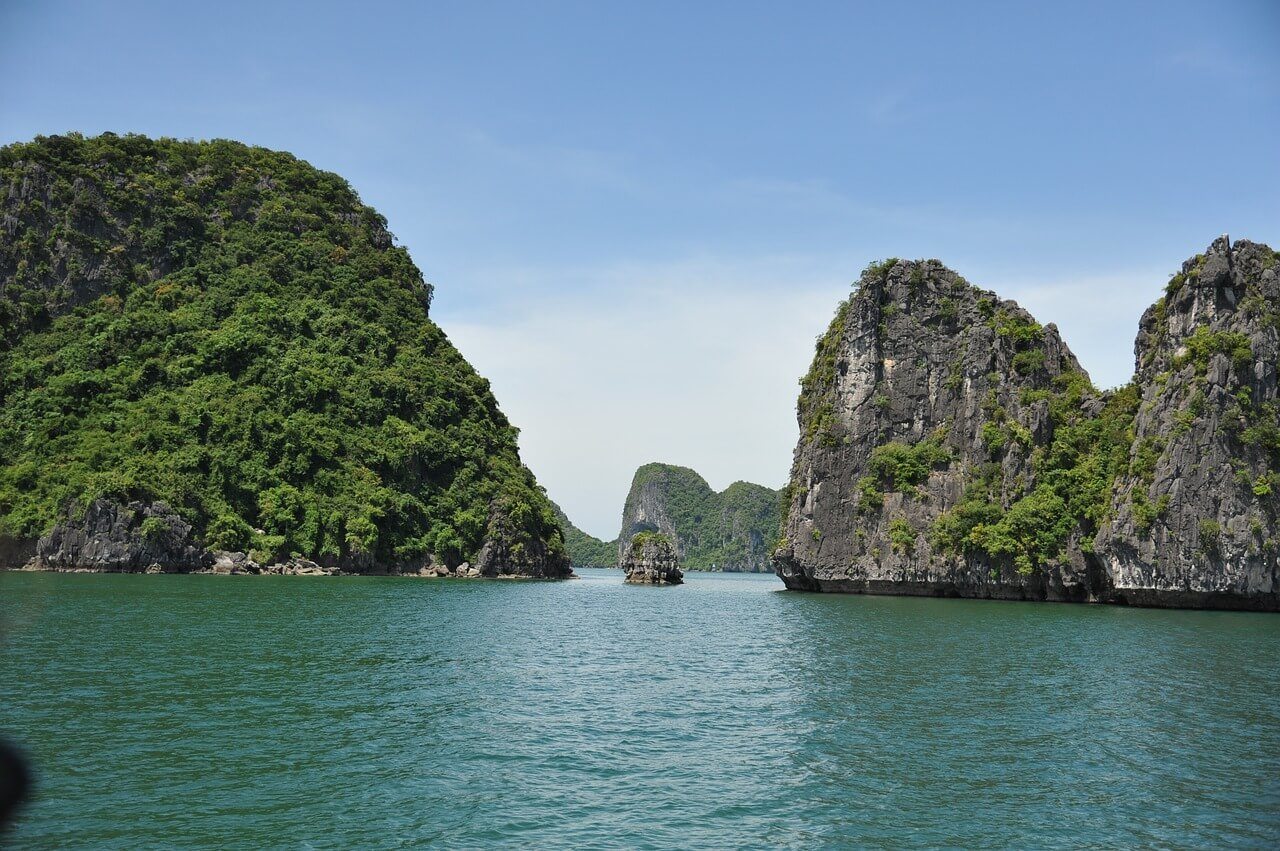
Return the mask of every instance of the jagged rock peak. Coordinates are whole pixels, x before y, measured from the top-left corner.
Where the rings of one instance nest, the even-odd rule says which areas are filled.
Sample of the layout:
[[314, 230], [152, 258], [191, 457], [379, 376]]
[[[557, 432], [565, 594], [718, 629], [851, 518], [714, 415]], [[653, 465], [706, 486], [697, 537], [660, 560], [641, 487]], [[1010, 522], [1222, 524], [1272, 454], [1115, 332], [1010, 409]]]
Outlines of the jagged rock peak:
[[[948, 510], [970, 497], [990, 515], [1003, 512], [1034, 489], [1032, 457], [1052, 442], [1055, 425], [1051, 409], [1055, 402], [1063, 417], [1077, 416], [1084, 404], [1100, 404], [1086, 375], [1053, 326], [1043, 326], [1017, 304], [977, 288], [938, 261], [887, 261], [869, 267], [817, 345], [812, 368], [803, 379], [798, 408], [801, 436], [794, 460], [783, 543], [775, 565], [790, 587], [860, 590], [910, 589], [912, 582], [939, 582], [966, 562], [961, 541], [942, 548], [930, 543], [929, 532]], [[1024, 550], [1002, 555], [1002, 566], [969, 565], [974, 582], [986, 582], [994, 570], [1020, 589], [1026, 582], [1018, 570], [1039, 557]]]
[[1112, 507], [1096, 546], [1116, 594], [1138, 603], [1183, 598], [1190, 606], [1215, 596], [1247, 607], [1275, 596], [1280, 545], [1280, 405], [1277, 401], [1277, 362], [1280, 356], [1280, 257], [1268, 247], [1242, 240], [1232, 245], [1225, 235], [1187, 262], [1170, 279], [1164, 296], [1144, 314], [1136, 344], [1138, 409], [1133, 424], [1134, 439], [1127, 467], [1116, 481]]
[[[1053, 326], [1042, 326], [1016, 303], [977, 288], [936, 260], [908, 261], [890, 260], [868, 267], [852, 294], [841, 306], [827, 333], [819, 339], [812, 367], [803, 379], [800, 403], [801, 425], [806, 439], [818, 438], [826, 442], [880, 430], [896, 436], [921, 438], [933, 428], [953, 418], [956, 401], [980, 395], [995, 386], [1038, 387], [1066, 372], [1088, 378]], [[841, 397], [845, 409], [836, 411], [833, 398]]]
[[[1220, 240], [1186, 265], [1170, 282], [1167, 295], [1143, 317], [1137, 383], [1114, 392], [1098, 393], [1052, 325], [1041, 325], [1014, 303], [974, 287], [935, 261], [888, 261], [869, 267], [819, 342], [797, 406], [801, 431], [793, 465], [783, 543], [775, 554], [775, 568], [788, 587], [821, 590], [1275, 608], [1275, 498], [1271, 486], [1280, 453], [1275, 403], [1276, 255], [1264, 246]], [[1156, 516], [1178, 518], [1170, 538], [1153, 547], [1135, 542]]]

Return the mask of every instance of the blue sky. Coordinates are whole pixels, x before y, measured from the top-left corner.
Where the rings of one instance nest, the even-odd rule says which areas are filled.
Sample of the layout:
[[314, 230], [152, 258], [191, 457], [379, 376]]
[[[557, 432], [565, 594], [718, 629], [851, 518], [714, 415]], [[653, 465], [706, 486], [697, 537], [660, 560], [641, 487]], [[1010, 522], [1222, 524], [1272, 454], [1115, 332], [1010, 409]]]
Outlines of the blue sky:
[[71, 130], [232, 139], [286, 150], [346, 177], [382, 213], [437, 289], [435, 317], [492, 385], [521, 434], [523, 456], [555, 499], [588, 531], [613, 537], [632, 470], [651, 459], [693, 466], [719, 489], [740, 478], [781, 486], [795, 442], [794, 399], [816, 337], [864, 265], [882, 256], [935, 257], [1056, 324], [1099, 384], [1116, 385], [1129, 378], [1137, 319], [1178, 264], [1222, 232], [1280, 245], [1280, 3], [501, 3], [195, 4], [0, 0], [0, 143]]

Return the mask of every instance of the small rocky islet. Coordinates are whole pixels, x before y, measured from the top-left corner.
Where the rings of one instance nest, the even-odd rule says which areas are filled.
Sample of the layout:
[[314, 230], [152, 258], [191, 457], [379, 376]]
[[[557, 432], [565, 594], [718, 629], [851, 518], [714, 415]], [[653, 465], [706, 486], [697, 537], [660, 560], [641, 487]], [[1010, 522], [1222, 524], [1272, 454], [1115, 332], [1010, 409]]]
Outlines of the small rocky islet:
[[663, 585], [677, 585], [683, 583], [683, 572], [679, 567], [676, 549], [670, 538], [659, 532], [642, 531], [632, 537], [620, 562], [624, 575], [624, 582], [632, 584]]
[[1110, 392], [1095, 388], [1055, 328], [934, 261], [886, 261], [869, 267], [818, 344], [797, 405], [800, 434], [789, 484], [779, 491], [740, 481], [719, 494], [689, 468], [649, 463], [635, 473], [617, 540], [601, 541], [574, 527], [519, 459], [514, 433], [487, 386], [429, 318], [433, 288], [346, 182], [283, 153], [233, 143], [71, 134], [0, 149], [0, 566], [58, 570], [305, 575], [384, 573], [413, 576], [565, 578], [576, 565], [622, 566], [629, 582], [679, 583], [685, 570], [774, 571], [789, 589], [1269, 610], [1280, 609], [1280, 402], [1277, 398], [1280, 256], [1265, 245], [1222, 238], [1184, 264], [1139, 323], [1135, 380]]

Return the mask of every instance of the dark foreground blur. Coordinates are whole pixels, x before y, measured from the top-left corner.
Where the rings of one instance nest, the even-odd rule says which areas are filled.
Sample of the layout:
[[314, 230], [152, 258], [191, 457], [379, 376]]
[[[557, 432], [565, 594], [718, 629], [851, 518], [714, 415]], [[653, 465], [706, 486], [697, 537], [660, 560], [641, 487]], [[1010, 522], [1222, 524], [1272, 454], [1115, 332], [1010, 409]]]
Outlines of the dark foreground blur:
[[31, 784], [31, 776], [25, 761], [16, 749], [4, 741], [0, 739], [0, 839], [15, 817], [20, 806], [28, 796]]

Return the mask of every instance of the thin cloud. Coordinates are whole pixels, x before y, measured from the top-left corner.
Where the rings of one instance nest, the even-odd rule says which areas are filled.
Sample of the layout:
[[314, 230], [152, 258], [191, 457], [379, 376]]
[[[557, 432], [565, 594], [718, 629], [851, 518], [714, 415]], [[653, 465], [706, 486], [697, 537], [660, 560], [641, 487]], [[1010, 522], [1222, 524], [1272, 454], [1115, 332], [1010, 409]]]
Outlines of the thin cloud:
[[[463, 353], [490, 380], [504, 412], [520, 427], [523, 458], [577, 524], [606, 540], [616, 535], [624, 496], [635, 468], [652, 460], [693, 466], [718, 490], [740, 478], [777, 488], [786, 481], [797, 434], [794, 409], [799, 379], [811, 362], [814, 339], [826, 328], [838, 302], [851, 290], [846, 260], [777, 257], [731, 260], [702, 257], [667, 263], [628, 263], [599, 268], [508, 270], [506, 281], [524, 281], [499, 310], [446, 314], [437, 318]], [[1049, 280], [983, 279], [981, 285], [1018, 301], [1044, 323], [1053, 322], [1099, 386], [1118, 386], [1131, 378], [1132, 346], [1141, 312], [1158, 296], [1163, 273], [1147, 269]], [[563, 293], [548, 298], [545, 280], [571, 282]]]
[[473, 128], [458, 131], [459, 141], [481, 157], [491, 160], [498, 166], [535, 174], [545, 179], [550, 178], [637, 195], [648, 194], [646, 182], [638, 177], [627, 158], [614, 153], [581, 147], [517, 144], [508, 143], [481, 129]]
[[993, 280], [981, 284], [1005, 297], [1013, 299], [1033, 314], [1040, 322], [1056, 324], [1064, 340], [1098, 387], [1116, 387], [1127, 383], [1132, 377], [1134, 364], [1133, 347], [1141, 315], [1161, 294], [1161, 284], [1168, 276], [1155, 269], [1141, 269], [1114, 273], [1041, 281]]
[[505, 413], [521, 427], [522, 456], [575, 522], [605, 539], [616, 535], [625, 494], [635, 468], [652, 460], [693, 466], [719, 489], [741, 478], [777, 488], [786, 482], [797, 432], [794, 409], [798, 379], [808, 367], [815, 337], [825, 328], [839, 299], [849, 291], [849, 281], [830, 277], [782, 278], [784, 265], [761, 269], [759, 264], [693, 263], [601, 270], [616, 285], [602, 290], [600, 298], [545, 300], [497, 320], [440, 318], [443, 326], [467, 358], [489, 379]]

